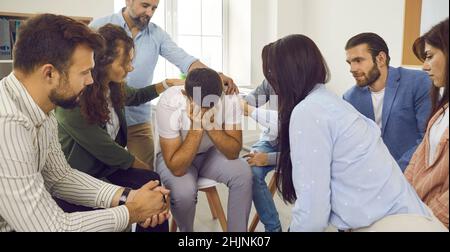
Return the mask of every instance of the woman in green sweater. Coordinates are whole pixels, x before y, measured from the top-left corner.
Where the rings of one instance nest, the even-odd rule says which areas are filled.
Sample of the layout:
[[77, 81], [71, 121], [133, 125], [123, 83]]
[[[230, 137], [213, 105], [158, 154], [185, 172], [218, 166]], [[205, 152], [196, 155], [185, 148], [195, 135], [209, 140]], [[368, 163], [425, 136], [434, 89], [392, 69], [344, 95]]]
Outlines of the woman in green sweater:
[[[137, 106], [155, 99], [165, 89], [162, 83], [139, 89], [133, 89], [125, 84], [126, 75], [133, 70], [132, 62], [134, 51], [134, 42], [126, 33], [124, 29], [118, 26], [109, 24], [102, 27], [97, 31], [104, 37], [106, 45], [103, 50], [95, 53], [95, 67], [92, 72], [94, 83], [86, 88], [81, 97], [79, 106], [71, 110], [56, 108], [56, 117], [58, 121], [59, 139], [67, 160], [72, 167], [98, 178], [107, 180], [121, 186], [137, 189], [152, 180], [160, 180], [158, 174], [150, 170], [147, 164], [141, 161], [126, 150], [127, 140], [127, 129], [124, 106]], [[57, 199], [58, 204], [67, 212], [74, 212], [88, 210]], [[143, 229], [138, 224], [137, 231], [143, 232], [168, 231], [168, 221], [154, 228]], [[172, 79], [166, 80], [167, 86], [182, 85], [185, 81]]]

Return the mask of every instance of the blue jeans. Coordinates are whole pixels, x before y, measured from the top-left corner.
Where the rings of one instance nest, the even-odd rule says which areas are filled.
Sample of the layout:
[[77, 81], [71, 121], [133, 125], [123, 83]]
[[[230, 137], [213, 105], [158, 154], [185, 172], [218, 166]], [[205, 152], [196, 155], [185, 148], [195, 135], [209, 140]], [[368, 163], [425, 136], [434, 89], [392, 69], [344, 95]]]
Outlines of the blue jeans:
[[[252, 167], [253, 179], [253, 201], [261, 222], [264, 224], [266, 232], [280, 232], [282, 231], [278, 213], [274, 202], [273, 197], [265, 181], [265, 178], [270, 171], [274, 170], [276, 166], [268, 166], [266, 167]], [[253, 151], [264, 153], [269, 153], [278, 152], [277, 147], [273, 147], [269, 142], [261, 141], [252, 146]]]

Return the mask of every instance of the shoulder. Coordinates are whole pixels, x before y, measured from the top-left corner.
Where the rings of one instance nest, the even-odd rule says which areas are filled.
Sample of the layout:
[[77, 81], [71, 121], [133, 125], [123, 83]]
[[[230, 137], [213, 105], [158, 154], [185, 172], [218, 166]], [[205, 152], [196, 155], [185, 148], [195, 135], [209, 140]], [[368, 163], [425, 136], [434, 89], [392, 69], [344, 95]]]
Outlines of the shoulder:
[[32, 122], [30, 118], [29, 118], [24, 114], [22, 112], [13, 100], [8, 96], [4, 94], [3, 90], [0, 89], [0, 104], [2, 104], [0, 107], [0, 129], [5, 130], [13, 130], [18, 128], [18, 127], [22, 128], [26, 130], [30, 130], [34, 127]]
[[116, 24], [116, 25], [119, 24], [119, 19], [115, 16], [117, 16], [117, 14], [113, 14], [111, 15], [110, 15], [98, 18], [93, 20], [89, 25], [90, 28], [96, 29], [100, 28], [100, 27], [109, 23]]
[[359, 96], [359, 95], [362, 91], [362, 89], [355, 85], [355, 86], [352, 87], [344, 93], [343, 98], [348, 101], [350, 101], [354, 99], [354, 98]]
[[330, 112], [330, 106], [334, 108], [339, 104], [336, 104], [338, 101], [334, 95], [324, 87], [320, 87], [307, 96], [304, 100], [297, 105], [292, 112], [291, 119], [297, 119], [302, 118], [302, 120], [309, 118], [309, 119], [320, 118], [326, 118]]
[[397, 68], [393, 68], [399, 75], [400, 81], [414, 82], [411, 84], [427, 84], [431, 85], [431, 81], [427, 73], [423, 71], [419, 70], [409, 69], [401, 67]]
[[185, 97], [181, 91], [185, 88], [181, 86], [175, 86], [177, 87], [172, 87], [165, 91], [160, 97], [160, 99], [158, 103], [158, 109], [166, 108], [167, 109], [178, 109], [185, 105], [186, 98]]
[[150, 22], [148, 26], [149, 31], [151, 35], [159, 39], [165, 39], [170, 38], [170, 36], [166, 31], [156, 24]]
[[83, 116], [81, 114], [80, 107], [77, 107], [73, 109], [65, 109], [58, 107], [57, 107], [54, 112], [55, 117], [58, 122], [58, 123], [69, 124], [80, 124], [80, 123], [85, 121]]

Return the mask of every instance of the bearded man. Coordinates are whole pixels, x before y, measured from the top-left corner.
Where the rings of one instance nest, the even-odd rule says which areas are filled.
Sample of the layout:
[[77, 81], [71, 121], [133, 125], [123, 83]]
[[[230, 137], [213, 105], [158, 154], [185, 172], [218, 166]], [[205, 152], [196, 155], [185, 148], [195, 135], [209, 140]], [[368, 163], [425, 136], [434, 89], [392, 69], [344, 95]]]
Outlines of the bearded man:
[[403, 172], [408, 164], [416, 148], [422, 141], [426, 128], [426, 124], [430, 116], [431, 110], [430, 92], [431, 88], [431, 81], [425, 72], [400, 68], [390, 67], [390, 56], [387, 44], [379, 35], [372, 33], [361, 33], [350, 39], [345, 47], [347, 59], [351, 72], [357, 84], [344, 94], [344, 99], [350, 103], [362, 114], [376, 122], [382, 131], [382, 138]]

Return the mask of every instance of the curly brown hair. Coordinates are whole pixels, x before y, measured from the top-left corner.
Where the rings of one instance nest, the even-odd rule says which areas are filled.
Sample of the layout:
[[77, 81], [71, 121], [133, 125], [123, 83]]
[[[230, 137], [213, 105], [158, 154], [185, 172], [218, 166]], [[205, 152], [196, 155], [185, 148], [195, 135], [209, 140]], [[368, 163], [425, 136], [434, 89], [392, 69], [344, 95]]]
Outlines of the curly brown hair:
[[[120, 56], [120, 48], [123, 48], [124, 55], [128, 55], [134, 47], [134, 40], [128, 36], [124, 29], [118, 26], [110, 24], [108, 24], [98, 29], [98, 33], [105, 39], [105, 47], [101, 50], [96, 52], [95, 57], [95, 66], [92, 73], [94, 82], [94, 84], [87, 87], [80, 98], [80, 103], [81, 113], [86, 120], [91, 124], [97, 124], [104, 125], [110, 120], [108, 104], [108, 90], [110, 95], [114, 109], [121, 110], [125, 106], [126, 94], [124, 83], [111, 82], [107, 80], [110, 67], [116, 58]], [[124, 66], [127, 62], [123, 62]]]

